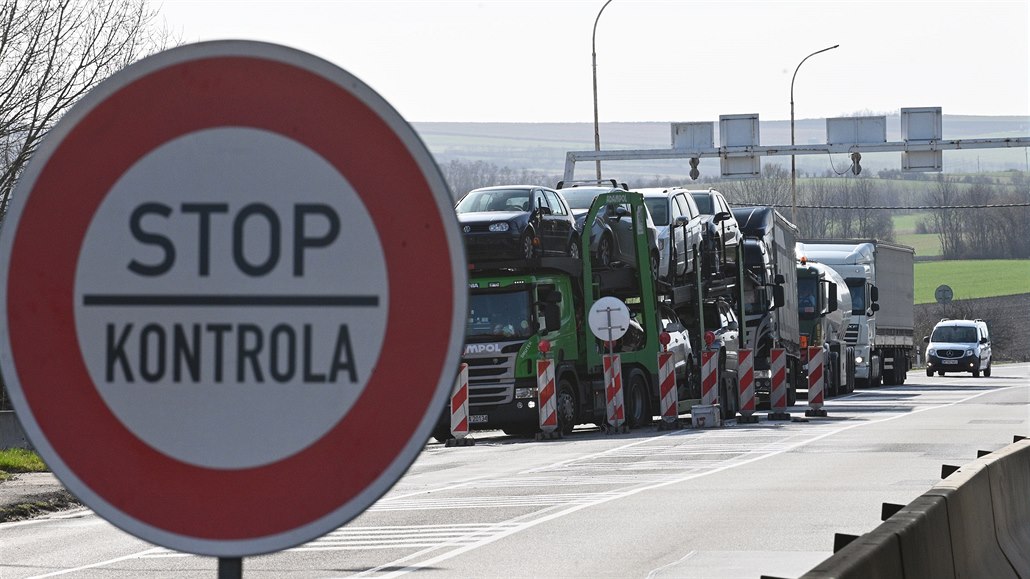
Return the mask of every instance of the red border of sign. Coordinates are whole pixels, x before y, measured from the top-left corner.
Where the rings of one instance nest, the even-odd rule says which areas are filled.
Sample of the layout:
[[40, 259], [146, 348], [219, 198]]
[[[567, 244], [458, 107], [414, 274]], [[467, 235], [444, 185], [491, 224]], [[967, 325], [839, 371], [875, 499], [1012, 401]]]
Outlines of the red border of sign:
[[[10, 255], [6, 304], [11, 350], [22, 391], [41, 432], [70, 471], [91, 491], [133, 520], [170, 533], [211, 541], [244, 541], [288, 532], [334, 513], [368, 488], [401, 453], [431, 408], [438, 380], [452, 370], [445, 367], [456, 305], [452, 255], [439, 209], [425, 175], [402, 140], [375, 111], [342, 86], [310, 70], [263, 57], [215, 56], [174, 63], [149, 73], [116, 90], [86, 112], [64, 136], [41, 169], [21, 212]], [[74, 280], [80, 249], [98, 206], [119, 177], [144, 155], [180, 135], [224, 125], [262, 129], [296, 140], [324, 157], [352, 184], [361, 197], [379, 233], [389, 278], [389, 309], [383, 350], [364, 392], [349, 413], [321, 439], [299, 453], [267, 466], [234, 470], [211, 469], [187, 464], [156, 451], [132, 434], [107, 407], [92, 384], [78, 346], [74, 314]]]

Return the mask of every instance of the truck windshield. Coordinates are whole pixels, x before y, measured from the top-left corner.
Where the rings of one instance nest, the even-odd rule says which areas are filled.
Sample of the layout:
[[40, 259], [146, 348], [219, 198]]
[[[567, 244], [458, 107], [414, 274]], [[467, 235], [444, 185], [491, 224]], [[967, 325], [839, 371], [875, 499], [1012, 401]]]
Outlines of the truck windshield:
[[480, 293], [470, 294], [469, 313], [466, 328], [466, 340], [471, 341], [479, 341], [509, 338], [527, 338], [532, 334], [529, 289], [515, 291]]
[[865, 279], [861, 278], [847, 278], [846, 283], [851, 294], [852, 302], [852, 315], [865, 316], [867, 308], [865, 301]]
[[817, 317], [819, 313], [818, 308], [817, 293], [819, 284], [817, 278], [799, 278], [797, 282], [799, 299], [798, 303], [800, 319], [813, 319]]

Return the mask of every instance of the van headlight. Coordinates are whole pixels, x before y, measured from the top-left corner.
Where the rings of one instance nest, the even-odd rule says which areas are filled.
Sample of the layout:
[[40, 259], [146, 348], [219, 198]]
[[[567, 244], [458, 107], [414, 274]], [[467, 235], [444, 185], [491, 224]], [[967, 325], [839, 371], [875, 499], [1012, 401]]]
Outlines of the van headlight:
[[973, 351], [972, 349], [968, 349], [965, 351], [965, 355], [967, 356], [971, 356], [973, 355]]
[[927, 350], [927, 355], [931, 356], [935, 356], [936, 354], [936, 350], [932, 348], [931, 348]]

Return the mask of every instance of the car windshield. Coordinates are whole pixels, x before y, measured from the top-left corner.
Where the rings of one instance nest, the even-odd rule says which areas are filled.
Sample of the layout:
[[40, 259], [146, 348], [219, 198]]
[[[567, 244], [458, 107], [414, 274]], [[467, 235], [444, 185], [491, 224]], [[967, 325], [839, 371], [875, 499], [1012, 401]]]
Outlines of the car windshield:
[[505, 292], [472, 293], [469, 298], [469, 312], [466, 328], [466, 339], [471, 341], [510, 338], [528, 338], [532, 334], [530, 320], [530, 294], [528, 290]]
[[584, 210], [589, 209], [594, 199], [599, 192], [594, 189], [581, 189], [572, 188], [560, 190], [563, 196], [564, 196], [570, 208], [574, 210], [580, 209]]
[[936, 328], [933, 332], [931, 338], [931, 342], [975, 343], [977, 336], [976, 328], [965, 326], [942, 326]]
[[696, 194], [691, 194], [701, 214], [706, 214], [710, 215], [714, 214], [712, 200], [708, 194], [704, 193], [700, 193]]
[[659, 226], [665, 226], [669, 224], [669, 219], [668, 198], [662, 197], [648, 197], [643, 200], [651, 216], [654, 225]]
[[530, 206], [529, 189], [488, 189], [471, 191], [456, 205], [456, 213], [460, 214], [493, 211], [528, 211]]

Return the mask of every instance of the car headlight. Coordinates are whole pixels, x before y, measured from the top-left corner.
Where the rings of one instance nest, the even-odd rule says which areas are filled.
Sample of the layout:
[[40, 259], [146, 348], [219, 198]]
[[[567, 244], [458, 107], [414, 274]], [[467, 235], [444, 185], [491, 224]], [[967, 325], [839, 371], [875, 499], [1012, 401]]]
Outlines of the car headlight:
[[967, 356], [971, 356], [973, 355], [973, 351], [972, 349], [968, 349], [965, 351], [965, 355]]
[[864, 360], [865, 359], [861, 356], [856, 356], [855, 361], [856, 364], [862, 364]]
[[936, 350], [932, 348], [931, 348], [927, 350], [927, 355], [931, 356], [935, 356], [936, 354]]
[[489, 226], [489, 232], [505, 232], [509, 230], [509, 224], [506, 222], [502, 222], [500, 223], [494, 223]]

